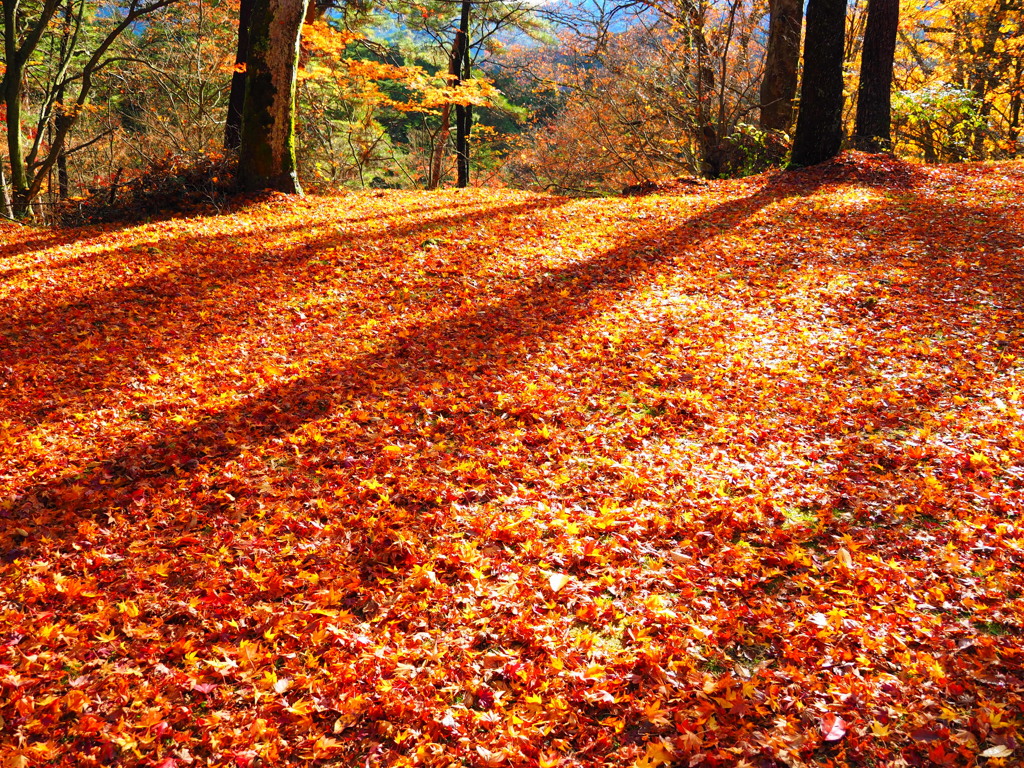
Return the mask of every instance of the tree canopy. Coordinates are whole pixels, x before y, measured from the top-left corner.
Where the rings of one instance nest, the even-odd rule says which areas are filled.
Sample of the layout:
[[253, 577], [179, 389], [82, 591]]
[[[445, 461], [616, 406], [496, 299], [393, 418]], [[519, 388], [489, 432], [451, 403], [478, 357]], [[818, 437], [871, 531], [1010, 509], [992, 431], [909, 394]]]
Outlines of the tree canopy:
[[[302, 28], [295, 89], [294, 135], [286, 142], [295, 155], [295, 177], [312, 190], [364, 186], [418, 188], [470, 183], [523, 186], [590, 194], [680, 175], [716, 177], [750, 173], [787, 162], [799, 104], [807, 111], [809, 135], [819, 136], [822, 119], [813, 104], [815, 63], [799, 57], [802, 9], [778, 0], [667, 0], [655, 3], [537, 3], [491, 0], [462, 4], [440, 1], [415, 4], [375, 2], [312, 5]], [[17, 212], [55, 221], [114, 198], [166, 158], [221, 153], [226, 129], [230, 153], [235, 145], [248, 47], [249, 1], [208, 0], [108, 3], [89, 0], [4, 0], [4, 201]], [[808, 53], [830, 56], [831, 90], [861, 94], [856, 124], [854, 99], [831, 117], [826, 157], [856, 133], [858, 145], [931, 161], [1014, 158], [1021, 150], [1022, 38], [1020, 13], [1006, 0], [944, 0], [938, 3], [904, 3], [901, 16], [874, 23], [868, 2], [849, 4], [842, 38], [822, 39], [809, 18]], [[800, 73], [811, 92], [795, 99]], [[465, 36], [465, 57], [455, 41]]]

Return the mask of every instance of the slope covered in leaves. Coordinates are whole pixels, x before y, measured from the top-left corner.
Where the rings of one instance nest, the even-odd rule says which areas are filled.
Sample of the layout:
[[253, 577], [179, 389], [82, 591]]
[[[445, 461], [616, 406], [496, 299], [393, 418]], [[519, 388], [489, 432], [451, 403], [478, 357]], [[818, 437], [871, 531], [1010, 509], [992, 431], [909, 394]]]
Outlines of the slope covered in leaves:
[[230, 214], [117, 229], [45, 233], [4, 229], [0, 257], [0, 765], [347, 765], [590, 766], [1013, 765], [1024, 759], [1024, 687], [1022, 358], [1024, 167], [921, 168], [852, 154], [825, 168], [660, 192], [641, 199], [570, 200], [505, 192], [371, 193], [303, 200], [273, 198]]

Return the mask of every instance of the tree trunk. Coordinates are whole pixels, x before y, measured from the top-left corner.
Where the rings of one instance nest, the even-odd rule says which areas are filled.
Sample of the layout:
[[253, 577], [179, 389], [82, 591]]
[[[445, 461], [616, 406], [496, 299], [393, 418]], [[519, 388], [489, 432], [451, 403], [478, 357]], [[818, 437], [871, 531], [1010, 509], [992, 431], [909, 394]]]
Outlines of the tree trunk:
[[891, 92], [900, 0], [869, 0], [867, 20], [862, 53], [854, 138], [854, 144], [859, 149], [870, 152], [887, 152], [892, 150], [891, 129]]
[[[66, 87], [62, 82], [57, 88], [55, 99], [54, 121], [57, 134], [60, 138], [60, 146], [54, 149], [57, 153], [56, 162], [58, 181], [58, 201], [66, 201], [70, 194], [70, 184], [67, 163], [66, 143], [72, 120], [67, 113], [67, 106], [65, 102]], [[69, 53], [69, 47], [73, 44], [71, 31], [74, 20], [74, 13], [73, 0], [68, 0], [63, 7], [63, 14], [65, 26], [60, 45], [60, 61], [65, 62]]]
[[450, 104], [443, 104], [441, 114], [441, 124], [436, 136], [432, 152], [427, 184], [427, 188], [431, 190], [437, 189], [440, 184], [444, 154], [450, 133]]
[[4, 50], [6, 65], [3, 81], [4, 89], [3, 97], [6, 108], [6, 125], [8, 154], [11, 168], [11, 203], [14, 216], [19, 219], [29, 213], [29, 177], [25, 162], [21, 121], [21, 92], [23, 69], [17, 46], [17, 18], [14, 0], [3, 0], [3, 10]]
[[457, 187], [464, 188], [469, 185], [470, 171], [469, 137], [472, 126], [472, 105], [457, 105], [457, 137], [456, 141], [457, 153]]
[[765, 71], [760, 91], [760, 127], [764, 130], [787, 132], [792, 128], [794, 109], [794, 98], [797, 90], [801, 32], [803, 17], [802, 0], [769, 0], [770, 16]]
[[1024, 83], [1022, 83], [1022, 74], [1024, 70], [1021, 60], [1017, 59], [1015, 63], [1014, 77], [1011, 84], [1013, 88], [1011, 95], [1010, 114], [1008, 128], [1008, 151], [1011, 158], [1017, 157], [1019, 153], [1018, 146], [1018, 141], [1020, 134], [1022, 110], [1022, 93], [1024, 93]]
[[[469, 135], [472, 117], [471, 105], [456, 104], [456, 148], [457, 170], [457, 187], [464, 188], [469, 184]], [[460, 74], [463, 79], [469, 79], [470, 75], [468, 36], [471, 4], [470, 0], [462, 0], [461, 6], [460, 23], [452, 55], [454, 60], [453, 69]]]
[[2, 163], [0, 163], [0, 215], [11, 220], [14, 216], [7, 190], [7, 181], [4, 172]]
[[706, 17], [707, 6], [699, 3], [690, 3], [685, 21], [695, 56], [693, 66], [696, 72], [696, 86], [693, 100], [694, 104], [693, 124], [696, 128], [695, 135], [700, 172], [703, 177], [718, 178], [721, 174], [722, 165], [721, 152], [721, 132], [715, 108], [717, 93], [715, 68], [710, 46], [705, 35], [708, 25]]
[[[8, 101], [6, 121], [8, 151], [11, 169], [11, 204], [15, 218], [21, 218], [29, 213], [29, 186], [30, 180], [24, 160], [22, 140], [20, 106], [20, 97]], [[12, 103], [18, 105], [12, 109]]]
[[980, 46], [974, 51], [972, 73], [969, 87], [975, 94], [980, 105], [979, 110], [980, 123], [974, 132], [973, 151], [975, 160], [986, 159], [985, 141], [989, 133], [988, 118], [991, 113], [992, 105], [989, 95], [998, 86], [1000, 79], [1005, 73], [1005, 69], [999, 66], [996, 51], [997, 45], [1002, 36], [1003, 24], [1010, 9], [1014, 4], [1006, 0], [999, 0], [990, 11], [984, 27], [985, 31]]
[[237, 43], [235, 65], [231, 82], [227, 115], [226, 119], [224, 145], [225, 149], [238, 149], [240, 144], [242, 117], [245, 95], [247, 58], [249, 43], [249, 34], [254, 0], [241, 0], [239, 14]]
[[936, 149], [935, 132], [930, 121], [923, 126], [923, 134], [921, 139], [921, 143], [924, 153], [924, 158], [926, 163], [935, 163], [939, 162], [938, 154]]
[[239, 151], [239, 179], [243, 188], [249, 191], [272, 189], [288, 193], [302, 194], [297, 175], [294, 140], [295, 95], [301, 27], [306, 14], [306, 0], [254, 0], [252, 13], [247, 61], [246, 83]]
[[67, 164], [67, 154], [65, 150], [66, 136], [70, 128], [70, 120], [65, 111], [66, 107], [63, 98], [63, 88], [56, 102], [57, 112], [55, 120], [58, 135], [62, 137], [60, 146], [57, 152], [56, 163], [58, 179], [58, 199], [62, 201], [67, 200], [70, 194], [70, 181]]
[[[457, 89], [461, 82], [463, 57], [467, 55], [467, 34], [463, 28], [468, 28], [469, 4], [468, 0], [463, 0], [459, 28], [456, 33], [449, 59], [447, 78], [450, 88]], [[434, 147], [428, 181], [428, 189], [436, 189], [440, 184], [444, 152], [450, 133], [450, 120], [451, 104], [447, 103], [442, 106], [441, 124]], [[460, 152], [462, 148], [459, 140], [464, 140], [464, 114], [460, 109], [461, 105], [456, 105], [456, 152]], [[461, 155], [458, 167], [459, 178], [461, 182]]]
[[846, 0], [809, 0], [807, 11], [807, 24], [803, 59], [804, 63], [799, 108], [790, 168], [814, 165], [825, 161], [837, 155], [842, 147], [843, 74]]

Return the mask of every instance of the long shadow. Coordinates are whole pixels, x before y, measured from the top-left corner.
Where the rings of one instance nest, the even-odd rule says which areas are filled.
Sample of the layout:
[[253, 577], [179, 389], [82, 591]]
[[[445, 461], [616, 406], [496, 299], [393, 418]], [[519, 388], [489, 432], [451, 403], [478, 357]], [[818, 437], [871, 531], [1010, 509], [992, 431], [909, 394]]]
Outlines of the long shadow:
[[[43, 314], [58, 314], [64, 309], [88, 309], [93, 306], [107, 306], [130, 290], [148, 291], [151, 281], [161, 286], [171, 282], [188, 287], [206, 275], [205, 268], [220, 261], [229, 264], [241, 264], [245, 267], [231, 274], [240, 277], [265, 272], [268, 265], [306, 261], [313, 255], [308, 252], [315, 247], [337, 246], [366, 238], [368, 234], [362, 230], [338, 234], [338, 227], [366, 221], [381, 221], [380, 215], [324, 221], [321, 227], [331, 230], [330, 234], [316, 236], [315, 230], [303, 239], [303, 245], [257, 256], [249, 252], [265, 244], [268, 237], [292, 235], [305, 230], [307, 223], [262, 227], [257, 231], [240, 230], [216, 235], [204, 235], [201, 241], [184, 241], [180, 238], [166, 238], [154, 232], [152, 242], [176, 252], [193, 252], [202, 248], [198, 255], [156, 277], [151, 276], [107, 291], [93, 291], [84, 300], [48, 307]], [[386, 234], [389, 238], [409, 236], [418, 232], [449, 227], [469, 221], [485, 221], [496, 216], [512, 216], [563, 204], [565, 199], [550, 197], [515, 205], [491, 206], [477, 204], [471, 211], [415, 220], [388, 228]], [[222, 243], [243, 239], [249, 236], [258, 236], [261, 241], [242, 253], [232, 252], [222, 254], [220, 260], [207, 254], [217, 250]], [[125, 257], [123, 250], [113, 248], [88, 254], [90, 259], [100, 259], [110, 256]], [[8, 323], [15, 324], [20, 318], [31, 319], [29, 310], [22, 314], [15, 313], [7, 316]], [[133, 245], [136, 252], [150, 244], [147, 240]], [[403, 218], [420, 212], [413, 210], [398, 215]], [[448, 212], [449, 207], [435, 209]], [[455, 207], [467, 207], [471, 204], [463, 204]]]
[[[274, 384], [242, 404], [205, 415], [198, 425], [166, 431], [158, 441], [136, 441], [111, 456], [96, 456], [97, 467], [23, 490], [12, 502], [6, 516], [14, 522], [40, 506], [58, 515], [85, 511], [86, 506], [126, 507], [136, 483], [144, 478], [145, 486], [155, 489], [205, 460], [224, 461], [236, 456], [244, 447], [292, 432], [307, 422], [324, 416], [320, 393], [329, 392], [334, 403], [378, 397], [382, 390], [403, 391], [472, 374], [499, 361], [505, 370], [523, 363], [541, 343], [590, 316], [606, 291], [615, 294], [629, 291], [671, 265], [674, 255], [734, 226], [775, 201], [808, 193], [816, 184], [814, 177], [797, 178], [787, 175], [771, 179], [765, 187], [747, 198], [723, 203], [681, 223], [674, 230], [626, 242], [593, 259], [551, 271], [534, 284], [452, 318], [444, 318], [402, 330], [401, 337], [384, 338], [374, 353], [322, 364], [318, 371], [292, 382]], [[305, 247], [274, 258], [273, 266], [292, 266], [310, 259]], [[94, 501], [86, 504], [72, 493], [70, 501], [62, 501], [69, 485], [91, 487]], [[406, 233], [467, 218], [462, 216], [427, 220], [405, 228]], [[175, 342], [184, 349], [208, 333], [198, 328]], [[352, 235], [318, 241], [317, 248], [351, 240]], [[271, 263], [247, 264], [244, 273], [270, 268]], [[115, 475], [124, 481], [115, 491], [103, 486]], [[53, 340], [50, 355], [65, 354], [60, 339]], [[98, 304], [112, 300], [111, 294], [90, 300]], [[501, 208], [493, 215], [514, 213]], [[133, 351], [140, 354], [145, 343]]]
[[[0, 351], [0, 363], [9, 381], [32, 381], [37, 370], [47, 370], [47, 380], [35, 386], [36, 418], [42, 418], [51, 407], [50, 400], [68, 409], [87, 400], [95, 387], [111, 388], [142, 373], [149, 362], [175, 350], [187, 350], [210, 338], [229, 336], [240, 328], [260, 323], [260, 312], [235, 313], [232, 306], [223, 318], [215, 305], [210, 318], [208, 300], [230, 285], [234, 302], [277, 297], [282, 287], [291, 285], [297, 276], [307, 281], [322, 271], [329, 273], [335, 265], [315, 264], [321, 251], [365, 240], [370, 235], [359, 230], [337, 232], [349, 221], [323, 223], [329, 233], [306, 233], [299, 245], [268, 253], [257, 243], [247, 243], [244, 249], [221, 249], [222, 243], [246, 236], [233, 233], [205, 239], [199, 248], [176, 240], [161, 240], [160, 248], [192, 254], [170, 269], [156, 270], [128, 285], [90, 289], [81, 299], [39, 309], [14, 309], [0, 321], [0, 335], [8, 341]], [[526, 216], [565, 203], [561, 198], [541, 198], [515, 205], [475, 207], [466, 211], [403, 221], [386, 229], [388, 239], [409, 238], [419, 233], [497, 218]], [[376, 265], [383, 256], [365, 254], [345, 266], [352, 271]], [[273, 229], [275, 235], [287, 235], [299, 229], [299, 224]], [[0, 389], [0, 402], [9, 398]]]
[[39, 250], [75, 243], [82, 239], [102, 235], [105, 230], [98, 227], [84, 229], [64, 230], [45, 230], [40, 234], [22, 239], [16, 239], [9, 242], [0, 243], [0, 258], [27, 255]]
[[[247, 402], [206, 414], [198, 424], [163, 432], [158, 440], [133, 442], [112, 455], [96, 455], [88, 469], [22, 490], [3, 513], [8, 527], [18, 527], [24, 518], [49, 519], [49, 536], [73, 530], [77, 518], [94, 510], [124, 510], [130, 505], [133, 493], [144, 487], [149, 493], [179, 479], [203, 461], [223, 462], [238, 456], [243, 449], [293, 432], [307, 422], [324, 417], [323, 392], [335, 403], [391, 396], [435, 383], [444, 385], [454, 377], [474, 377], [496, 363], [505, 371], [524, 364], [541, 344], [592, 315], [609, 297], [636, 289], [672, 263], [677, 254], [738, 223], [777, 200], [806, 191], [806, 185], [772, 182], [747, 198], [721, 203], [683, 222], [673, 230], [627, 241], [595, 258], [549, 271], [534, 284], [449, 318], [440, 318], [383, 340], [375, 352], [322, 364], [317, 371], [300, 379], [272, 385]], [[293, 252], [292, 258], [307, 259]]]
[[[309, 420], [323, 417], [322, 405], [312, 406], [308, 392], [332, 391], [335, 403], [374, 395], [383, 385], [400, 390], [443, 381], [450, 375], [472, 374], [499, 359], [505, 367], [522, 363], [540, 343], [592, 314], [592, 302], [606, 291], [624, 292], [671, 263], [673, 254], [734, 226], [773, 202], [810, 192], [822, 177], [790, 175], [774, 176], [759, 192], [742, 200], [726, 202], [681, 223], [674, 230], [639, 240], [630, 240], [592, 260], [552, 271], [534, 285], [452, 320], [442, 319], [402, 331], [403, 338], [385, 338], [379, 350], [371, 354], [323, 365], [319, 371], [295, 382], [274, 385], [242, 405], [208, 414], [196, 427], [173, 430], [157, 442], [140, 441], [127, 446], [112, 457], [95, 456], [100, 465], [86, 473], [26, 489], [11, 506], [9, 514], [15, 520], [40, 500], [55, 511], [61, 508], [61, 486], [91, 483], [107, 505], [124, 507], [132, 484], [127, 484], [111, 498], [102, 488], [106, 476], [145, 477], [148, 487], [165, 481], [203, 459], [226, 460], [245, 446], [293, 431]], [[41, 334], [14, 349], [16, 356], [29, 350], [58, 359], [64, 354], [71, 384], [84, 382], [76, 353], [67, 353], [54, 317]], [[269, 260], [246, 265], [243, 274], [304, 263], [317, 248], [354, 240], [354, 234], [316, 240], [312, 249], [303, 246]], [[407, 225], [402, 232], [414, 233], [476, 216], [441, 217]], [[213, 333], [197, 327], [175, 340], [175, 347], [186, 348]], [[115, 290], [90, 299], [90, 304], [108, 306], [119, 293]], [[518, 210], [496, 209], [491, 215], [510, 215], [535, 209], [532, 203]], [[49, 349], [33, 347], [39, 337], [52, 334]], [[128, 349], [134, 356], [149, 350], [149, 340]], [[64, 512], [73, 512], [80, 502], [63, 502]], [[159, 298], [164, 307], [178, 299], [174, 295]], [[122, 375], [134, 369], [126, 362], [115, 374]], [[124, 303], [125, 311], [141, 304], [135, 299]], [[110, 367], [105, 364], [101, 369], [109, 380]], [[131, 329], [123, 329], [121, 338], [128, 339]]]
[[[54, 229], [38, 237], [7, 244], [0, 245], [0, 259], [29, 256], [34, 253], [56, 247], [76, 245], [93, 240], [104, 239], [114, 232], [126, 231], [146, 226], [136, 222], [119, 226], [111, 225], [100, 225], [69, 229]], [[0, 279], [26, 273], [44, 267], [48, 270], [70, 268], [118, 254], [116, 249], [100, 249], [90, 253], [70, 256], [58, 265], [51, 264], [16, 267], [0, 267]], [[421, 205], [406, 209], [400, 216], [415, 216], [437, 211], [446, 212], [467, 208], [480, 208], [482, 204], [475, 201], [458, 202], [454, 201], [449, 204], [441, 204], [434, 206]], [[294, 224], [259, 228], [260, 236], [286, 234], [300, 228]], [[366, 216], [338, 217], [337, 223], [351, 225], [380, 220], [380, 216], [371, 214]], [[256, 200], [248, 206], [239, 208], [231, 213], [213, 213], [188, 219], [215, 219], [244, 214], [248, 208], [258, 205]], [[206, 241], [214, 243], [226, 239], [246, 236], [250, 231], [241, 229], [231, 234], [215, 236]], [[346, 197], [338, 197], [339, 204], [343, 203]]]

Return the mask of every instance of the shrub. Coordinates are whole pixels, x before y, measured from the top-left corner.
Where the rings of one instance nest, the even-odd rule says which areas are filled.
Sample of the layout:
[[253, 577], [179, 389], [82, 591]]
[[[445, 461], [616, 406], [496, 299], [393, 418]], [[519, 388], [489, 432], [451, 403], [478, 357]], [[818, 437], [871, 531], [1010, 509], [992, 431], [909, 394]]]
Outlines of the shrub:
[[235, 184], [236, 158], [231, 155], [200, 154], [186, 155], [168, 153], [133, 178], [123, 181], [118, 175], [106, 186], [91, 189], [88, 197], [64, 200], [57, 209], [57, 222], [66, 226], [100, 223], [139, 221], [184, 213], [218, 210], [225, 205], [236, 190]]

